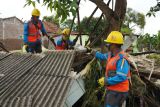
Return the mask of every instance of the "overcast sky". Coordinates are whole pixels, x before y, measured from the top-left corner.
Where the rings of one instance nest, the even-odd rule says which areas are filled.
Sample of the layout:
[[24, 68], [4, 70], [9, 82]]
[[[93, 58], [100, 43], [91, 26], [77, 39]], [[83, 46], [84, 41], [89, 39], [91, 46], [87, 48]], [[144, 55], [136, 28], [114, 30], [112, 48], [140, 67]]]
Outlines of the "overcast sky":
[[[2, 18], [15, 16], [24, 21], [25, 20], [29, 20], [31, 16], [31, 12], [33, 8], [32, 6], [26, 6], [24, 9], [23, 7], [25, 3], [25, 0], [0, 0], [0, 17]], [[146, 14], [150, 8], [150, 7], [155, 5], [156, 4], [156, 0], [127, 0], [127, 7], [133, 8], [135, 10], [144, 14]], [[156, 14], [156, 18], [154, 17], [149, 17], [151, 18], [146, 17], [146, 25], [144, 31], [144, 33], [156, 34], [160, 28], [160, 12], [157, 12]], [[92, 12], [95, 7], [95, 5], [87, 0], [84, 2], [84, 0], [82, 0], [83, 2], [81, 2], [80, 7], [80, 11], [81, 19], [85, 16], [89, 16]], [[54, 11], [52, 14], [46, 7], [39, 5], [37, 5], [37, 7], [41, 12], [41, 19], [44, 16], [54, 14]], [[99, 11], [98, 11], [95, 16], [100, 16], [101, 12]]]

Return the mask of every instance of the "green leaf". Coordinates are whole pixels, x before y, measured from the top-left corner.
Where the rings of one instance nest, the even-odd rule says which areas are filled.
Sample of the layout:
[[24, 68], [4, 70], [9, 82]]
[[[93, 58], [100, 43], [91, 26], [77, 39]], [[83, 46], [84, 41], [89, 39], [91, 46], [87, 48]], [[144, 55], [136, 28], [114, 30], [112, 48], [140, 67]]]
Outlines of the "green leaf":
[[51, 3], [49, 6], [51, 13], [52, 11], [52, 7], [53, 7]]
[[132, 33], [132, 30], [128, 28], [121, 28], [121, 32], [129, 35]]
[[26, 4], [23, 6], [26, 7], [28, 5], [30, 5], [32, 1], [30, 0], [26, 0]]
[[73, 16], [76, 16], [76, 10], [72, 8], [70, 10]]
[[35, 1], [33, 1], [31, 2], [33, 7], [35, 7]]
[[156, 13], [151, 14], [155, 17], [156, 17], [155, 14]]
[[145, 15], [151, 17], [151, 13], [150, 12]]
[[56, 1], [54, 1], [54, 5], [53, 6], [55, 11], [57, 7], [58, 9], [58, 2]]
[[[52, 12], [53, 10], [53, 8], [56, 13], [56, 17], [61, 18], [62, 22], [63, 21], [68, 17], [66, 16], [69, 16], [71, 12], [75, 17], [76, 13], [76, 8], [78, 7], [77, 2], [77, 0], [43, 0], [43, 5], [47, 6], [47, 10], [48, 9]], [[32, 5], [31, 4], [35, 7], [36, 6], [36, 2], [39, 3], [40, 3], [40, 0], [26, 0], [26, 5], [25, 3], [24, 7], [28, 5]]]
[[77, 2], [73, 0], [73, 2], [71, 4], [71, 8], [78, 8]]
[[67, 15], [62, 15], [61, 23], [64, 22], [64, 21], [67, 17]]
[[27, 6], [29, 4], [26, 3], [23, 7], [23, 8]]

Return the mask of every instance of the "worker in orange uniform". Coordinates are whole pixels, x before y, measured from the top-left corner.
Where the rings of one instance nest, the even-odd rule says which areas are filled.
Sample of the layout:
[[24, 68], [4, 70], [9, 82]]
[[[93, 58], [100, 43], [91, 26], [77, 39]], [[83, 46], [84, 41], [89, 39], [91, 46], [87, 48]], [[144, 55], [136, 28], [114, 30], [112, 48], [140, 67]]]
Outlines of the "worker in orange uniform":
[[107, 91], [106, 94], [105, 100], [105, 104], [104, 107], [121, 107], [122, 103], [124, 102], [128, 95], [129, 87], [130, 69], [130, 67], [129, 62], [121, 48], [122, 44], [124, 43], [123, 39], [123, 35], [118, 31], [112, 31], [108, 36], [106, 40], [103, 41], [105, 41], [108, 48], [109, 48], [109, 52], [104, 54], [101, 53], [97, 51], [92, 51], [97, 59], [104, 60], [106, 61], [106, 69], [105, 76], [99, 79], [98, 82], [101, 86], [105, 86]]
[[65, 28], [62, 32], [62, 38], [58, 40], [56, 46], [56, 50], [64, 50], [71, 49], [69, 48], [75, 45], [78, 38], [78, 35], [72, 42], [70, 39], [70, 34], [69, 36], [70, 32], [70, 29], [69, 28]]
[[26, 23], [24, 23], [24, 40], [23, 38], [24, 43], [27, 48], [27, 52], [36, 53], [40, 53], [42, 52], [41, 39], [41, 33], [46, 36], [47, 36], [47, 35], [46, 31], [42, 22], [39, 18], [40, 14], [40, 11], [39, 10], [35, 8], [35, 10], [34, 8], [32, 12], [31, 16], [32, 14], [31, 20]]

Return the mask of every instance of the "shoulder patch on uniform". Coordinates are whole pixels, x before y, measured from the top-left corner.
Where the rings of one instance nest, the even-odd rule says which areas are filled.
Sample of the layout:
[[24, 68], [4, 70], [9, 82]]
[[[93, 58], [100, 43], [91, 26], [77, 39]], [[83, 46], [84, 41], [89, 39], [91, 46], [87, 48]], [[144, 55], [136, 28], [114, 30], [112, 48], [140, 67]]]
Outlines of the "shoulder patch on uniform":
[[121, 70], [123, 67], [125, 59], [123, 57], [121, 65]]

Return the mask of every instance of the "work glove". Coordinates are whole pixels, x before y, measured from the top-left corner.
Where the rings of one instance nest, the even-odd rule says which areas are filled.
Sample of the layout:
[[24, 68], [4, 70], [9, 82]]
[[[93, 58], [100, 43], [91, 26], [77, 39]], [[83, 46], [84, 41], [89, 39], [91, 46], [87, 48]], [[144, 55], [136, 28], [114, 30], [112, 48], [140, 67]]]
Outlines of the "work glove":
[[24, 44], [22, 49], [24, 53], [25, 52], [28, 52], [28, 45], [26, 44]]
[[24, 46], [25, 50], [28, 46], [26, 43]]
[[104, 85], [108, 85], [107, 80], [107, 78], [105, 77], [101, 77], [98, 81], [99, 84], [102, 88]]

